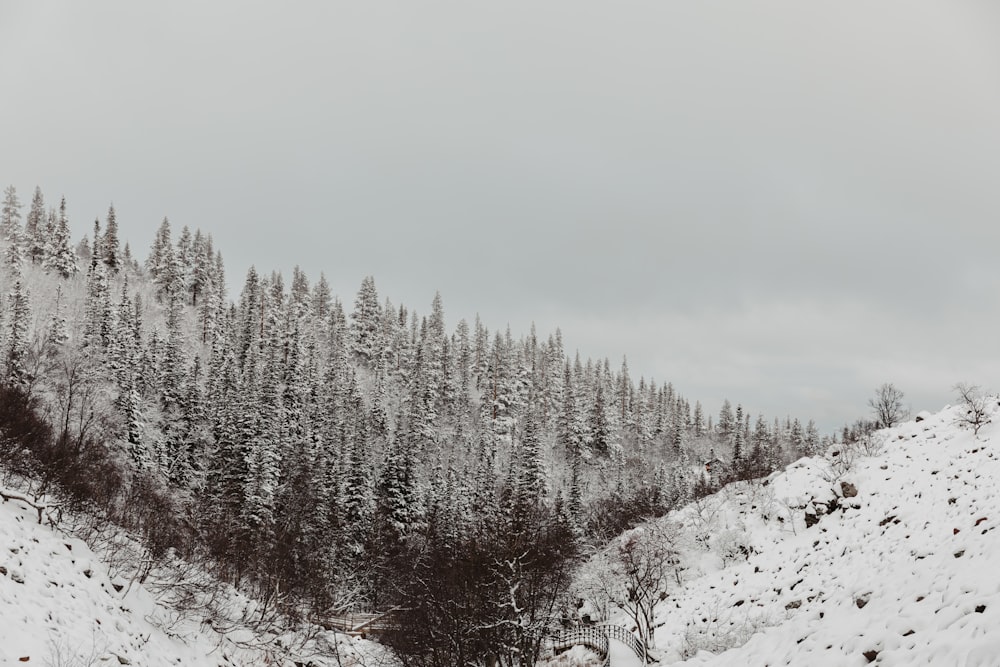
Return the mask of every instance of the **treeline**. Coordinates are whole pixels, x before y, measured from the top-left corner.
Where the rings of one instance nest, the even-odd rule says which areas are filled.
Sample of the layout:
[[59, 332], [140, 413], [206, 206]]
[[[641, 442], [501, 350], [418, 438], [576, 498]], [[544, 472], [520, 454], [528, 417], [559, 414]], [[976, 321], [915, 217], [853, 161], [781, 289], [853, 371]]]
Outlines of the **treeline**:
[[[442, 299], [436, 294], [426, 317], [381, 298], [371, 277], [365, 278], [350, 307], [341, 302], [322, 275], [314, 283], [296, 267], [287, 285], [281, 273], [261, 274], [251, 267], [235, 300], [227, 300], [223, 260], [208, 234], [183, 228], [177, 236], [165, 219], [142, 266], [120, 244], [114, 208], [69, 255], [66, 204], [47, 212], [39, 189], [23, 226], [16, 191], [6, 189], [0, 225], [5, 247], [0, 315], [3, 379], [46, 415], [54, 443], [100, 443], [124, 468], [167, 489], [179, 535], [193, 541], [185, 550], [207, 553], [217, 574], [288, 612], [404, 608], [396, 617], [411, 631], [394, 637], [400, 649], [442, 666], [472, 655], [528, 655], [539, 629], [551, 622], [568, 565], [581, 545], [601, 542], [644, 517], [659, 514], [730, 479], [757, 477], [822, 445], [814, 424], [752, 417], [726, 401], [715, 420], [669, 385], [633, 378], [628, 367], [567, 354], [559, 331], [544, 337], [489, 330], [478, 318], [447, 329]], [[718, 458], [722, 466], [706, 477], [705, 462]]]

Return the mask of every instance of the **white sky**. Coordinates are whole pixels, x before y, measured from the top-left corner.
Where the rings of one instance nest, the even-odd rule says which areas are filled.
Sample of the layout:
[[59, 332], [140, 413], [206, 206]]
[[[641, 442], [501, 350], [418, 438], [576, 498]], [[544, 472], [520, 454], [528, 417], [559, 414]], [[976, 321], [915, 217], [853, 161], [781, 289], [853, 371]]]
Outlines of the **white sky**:
[[996, 260], [1000, 228], [1000, 6], [990, 0], [843, 0], [455, 2], [169, 2], [6, 0], [0, 6], [0, 187], [13, 183], [25, 201], [39, 184], [52, 204], [65, 193], [77, 238], [114, 202], [124, 233], [143, 258], [160, 219], [209, 231], [224, 254], [231, 285], [238, 288], [250, 263], [265, 271], [301, 266], [314, 281], [323, 270], [343, 299], [351, 303], [363, 276], [373, 274], [382, 295], [426, 313], [435, 290], [441, 290], [450, 324], [479, 312], [491, 328], [563, 330], [568, 347], [617, 363], [627, 353], [632, 374], [666, 380], [714, 412], [725, 396], [757, 413], [813, 417], [828, 430], [866, 413], [866, 398], [883, 380], [897, 383], [916, 409], [941, 407], [957, 380], [1000, 389], [1000, 272]]

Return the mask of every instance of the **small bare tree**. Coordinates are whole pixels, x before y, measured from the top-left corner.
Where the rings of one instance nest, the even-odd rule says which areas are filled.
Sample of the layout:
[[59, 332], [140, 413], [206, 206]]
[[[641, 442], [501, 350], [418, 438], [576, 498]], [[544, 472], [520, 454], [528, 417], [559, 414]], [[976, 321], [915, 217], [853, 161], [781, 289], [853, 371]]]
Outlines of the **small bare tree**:
[[991, 421], [988, 412], [990, 398], [977, 386], [964, 383], [957, 383], [954, 388], [966, 412], [957, 419], [959, 425], [971, 427], [977, 437], [980, 429]]
[[608, 550], [603, 557], [607, 561], [594, 563], [593, 578], [590, 585], [597, 589], [590, 591], [625, 612], [634, 623], [637, 634], [647, 649], [653, 647], [654, 621], [654, 612], [656, 605], [666, 598], [668, 588], [678, 564], [678, 555], [675, 542], [676, 528], [660, 523], [650, 523], [625, 532]]
[[903, 401], [904, 396], [903, 392], [890, 383], [883, 383], [876, 391], [875, 396], [868, 400], [869, 405], [872, 409], [879, 428], [889, 428], [899, 423], [908, 416], [908, 411], [904, 408]]

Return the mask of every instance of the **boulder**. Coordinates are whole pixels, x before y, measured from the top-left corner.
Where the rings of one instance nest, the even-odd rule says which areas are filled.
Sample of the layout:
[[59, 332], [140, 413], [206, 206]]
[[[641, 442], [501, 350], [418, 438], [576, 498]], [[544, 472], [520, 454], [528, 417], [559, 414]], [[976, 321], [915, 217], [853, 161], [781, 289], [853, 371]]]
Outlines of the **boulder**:
[[845, 481], [841, 481], [841, 490], [843, 497], [848, 498], [856, 497], [858, 495], [858, 491], [856, 487], [853, 483]]

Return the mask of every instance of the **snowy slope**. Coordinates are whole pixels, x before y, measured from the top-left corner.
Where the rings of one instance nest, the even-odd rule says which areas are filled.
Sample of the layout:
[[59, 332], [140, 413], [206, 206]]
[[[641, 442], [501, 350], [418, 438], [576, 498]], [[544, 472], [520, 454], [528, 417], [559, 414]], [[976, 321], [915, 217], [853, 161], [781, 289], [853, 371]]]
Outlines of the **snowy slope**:
[[[165, 623], [165, 619], [177, 619], [171, 610], [160, 605], [144, 587], [110, 579], [108, 570], [86, 544], [37, 523], [37, 512], [14, 500], [0, 503], [0, 665], [44, 665], [54, 667], [72, 667], [98, 665], [176, 666], [293, 665], [273, 651], [277, 637], [255, 637], [246, 630], [220, 635], [193, 618], [182, 622]], [[300, 651], [297, 660], [313, 659], [313, 665], [358, 664], [359, 651], [373, 658], [372, 643], [323, 632], [306, 651]], [[315, 658], [316, 648], [326, 648], [327, 656], [334, 645], [342, 658]], [[249, 601], [233, 592], [234, 601], [245, 606]]]
[[[986, 425], [977, 436], [955, 424], [962, 412], [957, 406], [883, 432], [885, 448], [878, 456], [858, 458], [846, 473], [836, 467], [837, 457], [805, 459], [769, 479], [766, 486], [745, 484], [730, 488], [666, 518], [681, 525], [680, 534], [688, 539], [686, 580], [658, 607], [656, 641], [664, 662], [697, 665], [802, 665], [811, 667], [865, 665], [1000, 665], [1000, 530], [1000, 454], [993, 443], [998, 425]], [[816, 514], [819, 522], [806, 528], [805, 512]]]

